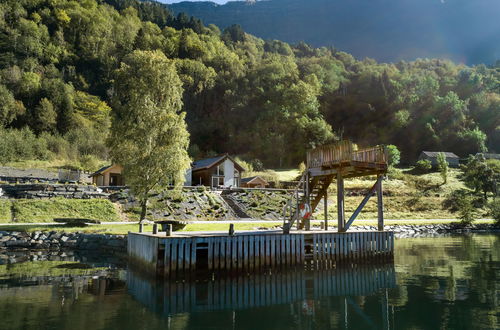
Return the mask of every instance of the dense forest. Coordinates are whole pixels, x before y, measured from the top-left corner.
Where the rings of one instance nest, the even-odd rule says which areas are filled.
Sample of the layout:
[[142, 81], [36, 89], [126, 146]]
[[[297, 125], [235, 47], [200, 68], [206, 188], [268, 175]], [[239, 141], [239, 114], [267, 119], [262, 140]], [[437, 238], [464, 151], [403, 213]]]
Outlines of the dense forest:
[[303, 160], [306, 149], [341, 138], [350, 138], [361, 145], [394, 144], [402, 151], [403, 161], [413, 161], [422, 149], [452, 151], [462, 156], [483, 151], [500, 152], [500, 65], [467, 67], [446, 60], [432, 59], [383, 64], [371, 59], [357, 60], [349, 54], [330, 48], [313, 48], [304, 43], [292, 45], [277, 40], [263, 40], [246, 33], [236, 24], [221, 31], [214, 25], [206, 26], [198, 19], [181, 14], [175, 16], [162, 4], [129, 0], [5, 0], [0, 3], [0, 156], [3, 163], [14, 160], [63, 158], [90, 170], [109, 157], [106, 142], [110, 127], [116, 72], [125, 56], [135, 50], [158, 50], [164, 53], [175, 66], [183, 88], [183, 105], [190, 134], [190, 155], [195, 158], [226, 152], [251, 160], [259, 160], [267, 167], [295, 166]]
[[[207, 24], [214, 24], [223, 29], [234, 24], [240, 24], [245, 31], [264, 39], [275, 39], [293, 43], [304, 41], [316, 47], [333, 46], [358, 58], [370, 57], [382, 62], [393, 62], [401, 60], [414, 60], [418, 58], [446, 58], [468, 64], [495, 63], [500, 53], [500, 21], [498, 17], [500, 2], [495, 0], [328, 0], [267, 0], [263, 1], [231, 1], [221, 6], [209, 1], [185, 1], [168, 6], [175, 13], [183, 12], [201, 19]], [[170, 2], [167, 0], [158, 0], [162, 2]]]

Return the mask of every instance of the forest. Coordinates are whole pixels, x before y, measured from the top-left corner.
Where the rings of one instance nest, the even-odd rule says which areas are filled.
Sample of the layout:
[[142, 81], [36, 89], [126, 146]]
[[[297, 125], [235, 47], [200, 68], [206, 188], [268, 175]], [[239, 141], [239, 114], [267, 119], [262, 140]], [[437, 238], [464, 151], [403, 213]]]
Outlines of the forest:
[[372, 59], [357, 59], [347, 53], [331, 48], [314, 48], [302, 42], [293, 45], [276, 40], [264, 40], [248, 34], [237, 24], [223, 30], [182, 13], [174, 16], [163, 4], [130, 0], [5, 0], [0, 3], [0, 159], [2, 163], [31, 159], [62, 159], [91, 171], [110, 158], [107, 145], [116, 88], [114, 81], [123, 59], [134, 50], [154, 50], [162, 52], [175, 66], [183, 88], [182, 100], [190, 137], [189, 155], [194, 159], [226, 152], [273, 168], [294, 167], [304, 160], [306, 149], [341, 139], [351, 139], [360, 145], [394, 144], [401, 150], [403, 163], [413, 162], [422, 150], [451, 151], [462, 157], [479, 152], [500, 152], [500, 61], [496, 66], [478, 65], [472, 67], [440, 59], [421, 59], [411, 62], [379, 63]]

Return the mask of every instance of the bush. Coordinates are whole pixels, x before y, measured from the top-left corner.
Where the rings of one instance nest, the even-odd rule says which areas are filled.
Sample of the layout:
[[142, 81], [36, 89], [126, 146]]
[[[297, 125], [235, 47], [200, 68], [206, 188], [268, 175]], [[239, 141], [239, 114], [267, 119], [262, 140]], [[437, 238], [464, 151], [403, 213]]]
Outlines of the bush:
[[431, 161], [427, 160], [420, 160], [418, 161], [417, 161], [415, 166], [415, 170], [420, 173], [425, 173], [429, 172], [432, 168], [432, 164]]
[[26, 128], [20, 130], [16, 129], [6, 129], [0, 128], [0, 162], [4, 164], [15, 161], [32, 160], [47, 160], [51, 158], [51, 154], [48, 150], [46, 139], [37, 138], [32, 131]]
[[399, 164], [401, 155], [399, 149], [394, 145], [387, 145], [386, 147], [388, 155], [388, 165], [391, 166], [395, 166]]
[[498, 199], [496, 199], [492, 201], [488, 206], [490, 212], [489, 213], [492, 217], [497, 225], [500, 225], [500, 200]]
[[461, 221], [461, 224], [465, 225], [470, 224], [475, 220], [475, 208], [473, 204], [473, 200], [470, 196], [466, 195], [462, 195], [464, 196], [459, 197], [457, 201], [458, 211], [458, 217]]

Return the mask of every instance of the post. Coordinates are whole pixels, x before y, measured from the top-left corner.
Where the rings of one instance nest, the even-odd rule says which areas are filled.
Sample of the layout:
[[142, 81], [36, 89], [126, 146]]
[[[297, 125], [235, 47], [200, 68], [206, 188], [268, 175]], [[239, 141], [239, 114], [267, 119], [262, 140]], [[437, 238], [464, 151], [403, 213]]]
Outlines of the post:
[[229, 236], [234, 236], [234, 224], [230, 224], [229, 227]]
[[345, 221], [344, 200], [344, 183], [342, 175], [340, 171], [337, 174], [337, 200], [338, 222], [338, 232], [344, 232]]
[[382, 182], [382, 178], [383, 177], [379, 176], [376, 189], [377, 191], [377, 199], [378, 219], [378, 231], [383, 231], [384, 229], [384, 224], [383, 205], [383, 201]]
[[325, 191], [324, 198], [324, 218], [325, 230], [328, 230], [328, 195], [327, 191]]
[[[309, 181], [309, 172], [307, 172], [305, 178], [306, 178], [305, 189], [305, 202], [310, 208], [310, 200]], [[312, 215], [311, 213], [311, 216], [306, 219], [305, 220], [305, 229], [306, 231], [310, 231], [310, 220]], [[312, 213], [312, 209], [311, 212]]]
[[152, 233], [153, 235], [157, 235], [158, 233], [158, 225], [159, 224], [155, 223], [153, 225]]
[[167, 236], [172, 236], [172, 224], [167, 224], [166, 227], [166, 236], [169, 237]]
[[144, 229], [144, 224], [143, 223], [139, 223], [139, 233], [142, 233]]

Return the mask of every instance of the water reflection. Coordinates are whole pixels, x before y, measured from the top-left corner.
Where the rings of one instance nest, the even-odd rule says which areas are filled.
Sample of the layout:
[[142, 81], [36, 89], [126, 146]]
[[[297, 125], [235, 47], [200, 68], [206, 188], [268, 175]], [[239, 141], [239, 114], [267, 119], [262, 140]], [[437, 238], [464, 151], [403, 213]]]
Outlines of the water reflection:
[[[348, 267], [312, 272], [289, 272], [193, 281], [162, 282], [152, 281], [139, 274], [122, 270], [80, 275], [40, 276], [41, 269], [46, 270], [48, 262], [28, 262], [24, 264], [0, 265], [0, 329], [70, 329], [74, 330], [127, 329], [363, 329], [377, 328], [392, 329], [500, 329], [500, 235], [472, 235], [455, 237], [404, 239], [396, 241], [394, 265], [380, 265]], [[24, 270], [13, 277], [10, 271], [17, 265]]]
[[[324, 299], [328, 306], [339, 305], [331, 311], [331, 315], [337, 324], [344, 317], [343, 323], [347, 323], [347, 314], [349, 310], [363, 318], [369, 324], [376, 326], [375, 321], [363, 311], [359, 304], [365, 300], [357, 297], [373, 296], [379, 301], [382, 320], [388, 321], [388, 312], [387, 289], [396, 287], [394, 263], [383, 265], [344, 265], [339, 268], [327, 270], [283, 272], [277, 273], [256, 274], [244, 276], [220, 278], [207, 281], [175, 281], [153, 280], [132, 270], [127, 273], [127, 286], [130, 294], [142, 304], [152, 311], [165, 317], [187, 312], [194, 316], [198, 313], [213, 311], [232, 311], [234, 319], [239, 318], [239, 311], [265, 309], [288, 314], [287, 320], [299, 319], [303, 316], [314, 316], [317, 309], [324, 308]], [[247, 319], [241, 326], [248, 323]]]

